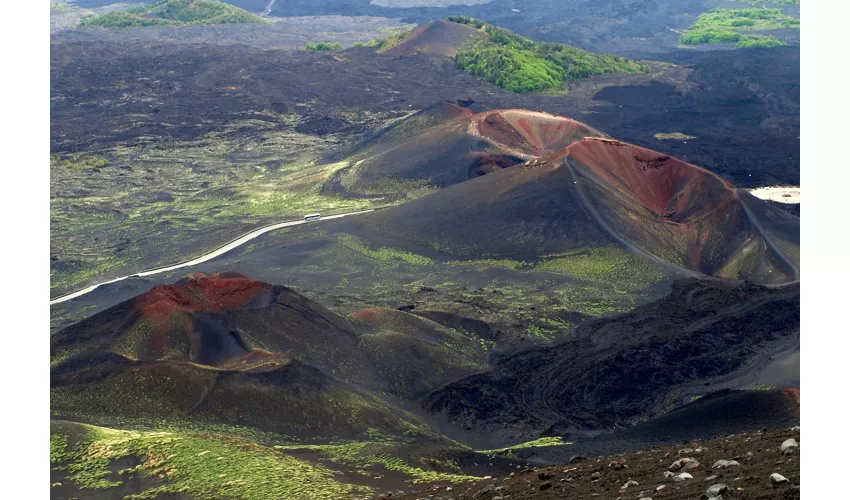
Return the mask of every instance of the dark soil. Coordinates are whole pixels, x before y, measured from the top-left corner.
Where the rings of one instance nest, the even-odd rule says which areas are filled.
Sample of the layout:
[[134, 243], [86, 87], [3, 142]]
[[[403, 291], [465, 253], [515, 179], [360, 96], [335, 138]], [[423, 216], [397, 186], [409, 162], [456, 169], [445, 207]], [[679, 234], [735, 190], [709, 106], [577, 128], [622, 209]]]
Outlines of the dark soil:
[[607, 429], [626, 426], [638, 420], [659, 416], [695, 389], [705, 393], [713, 387], [720, 387], [742, 369], [766, 364], [763, 353], [799, 342], [799, 285], [771, 288], [709, 280], [684, 280], [674, 285], [674, 291], [666, 298], [617, 317], [587, 322], [577, 329], [576, 339], [559, 344], [496, 356], [492, 361], [492, 371], [455, 382], [430, 395], [423, 404], [428, 411], [443, 415], [457, 427], [487, 435], [494, 447], [498, 436], [514, 442], [532, 438], [540, 433], [552, 435], [591, 429]]
[[[785, 440], [792, 438], [800, 442], [800, 430], [780, 428], [732, 435], [708, 441], [685, 442], [676, 446], [652, 448], [620, 455], [585, 459], [555, 467], [519, 470], [506, 477], [500, 477], [471, 484], [455, 484], [450, 492], [445, 485], [435, 485], [429, 489], [399, 497], [412, 500], [426, 497], [437, 500], [495, 499], [552, 499], [597, 498], [604, 500], [644, 497], [663, 500], [708, 498], [705, 491], [713, 485], [725, 484], [728, 490], [722, 494], [724, 499], [746, 500], [753, 499], [780, 499], [787, 500], [800, 498], [800, 459], [799, 448], [789, 455], [783, 455], [779, 448]], [[677, 459], [694, 458], [700, 466], [687, 472], [694, 477], [679, 483], [665, 478], [663, 474]], [[778, 472], [789, 481], [776, 487], [771, 484], [770, 475]], [[720, 460], [736, 460], [740, 465], [726, 468], [712, 467]], [[622, 488], [630, 480], [639, 484]], [[384, 495], [376, 498], [388, 498]]]
[[[218, 129], [227, 122], [249, 119], [270, 120], [264, 112], [297, 113], [303, 117], [302, 131], [317, 134], [340, 132], [362, 137], [374, 131], [365, 123], [348, 123], [338, 112], [346, 110], [401, 113], [424, 108], [444, 99], [473, 99], [477, 109], [530, 109], [578, 119], [620, 140], [659, 150], [721, 174], [739, 187], [754, 187], [770, 184], [799, 184], [799, 50], [793, 47], [759, 50], [694, 53], [681, 61], [694, 71], [668, 71], [657, 77], [646, 75], [607, 75], [571, 85], [568, 96], [507, 93], [455, 68], [452, 59], [436, 55], [390, 56], [367, 48], [347, 50], [342, 57], [312, 53], [254, 49], [242, 46], [150, 44], [140, 49], [137, 44], [114, 42], [86, 42], [51, 46], [51, 151], [55, 153], [90, 150], [117, 144], [131, 147], [174, 139], [191, 140]], [[687, 141], [658, 141], [652, 134], [678, 132], [698, 137]]]
[[[330, 15], [401, 17], [403, 21], [419, 24], [450, 15], [468, 15], [512, 30], [527, 37], [539, 40], [564, 43], [590, 50], [628, 56], [644, 56], [677, 50], [678, 34], [671, 30], [684, 30], [702, 13], [714, 7], [730, 5], [716, 0], [683, 0], [674, 2], [654, 0], [578, 0], [566, 2], [562, 0], [536, 0], [532, 3], [522, 0], [498, 0], [476, 5], [453, 5], [441, 8], [425, 7], [392, 8], [372, 5], [371, 0], [290, 0], [276, 3], [270, 16], [297, 16]], [[232, 4], [253, 12], [262, 12], [268, 0], [230, 0]], [[113, 0], [81, 0], [79, 5], [96, 5]], [[785, 11], [799, 15], [799, 6], [788, 6]], [[799, 44], [798, 31], [787, 41]]]

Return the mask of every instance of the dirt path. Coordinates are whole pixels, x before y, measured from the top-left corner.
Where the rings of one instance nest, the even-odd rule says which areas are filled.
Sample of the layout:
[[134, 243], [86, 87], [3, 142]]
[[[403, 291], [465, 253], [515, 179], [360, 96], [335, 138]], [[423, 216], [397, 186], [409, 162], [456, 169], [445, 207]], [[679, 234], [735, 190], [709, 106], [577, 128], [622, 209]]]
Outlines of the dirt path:
[[[283, 228], [305, 224], [312, 221], [302, 220], [295, 220], [266, 226], [252, 231], [214, 250], [194, 259], [176, 264], [145, 271], [96, 284], [75, 292], [61, 296], [50, 301], [51, 306], [79, 297], [88, 293], [103, 285], [114, 283], [133, 277], [142, 277], [157, 274], [203, 263], [232, 250], [268, 232]], [[375, 209], [366, 210], [324, 217], [320, 220], [336, 219], [347, 216], [371, 212]]]

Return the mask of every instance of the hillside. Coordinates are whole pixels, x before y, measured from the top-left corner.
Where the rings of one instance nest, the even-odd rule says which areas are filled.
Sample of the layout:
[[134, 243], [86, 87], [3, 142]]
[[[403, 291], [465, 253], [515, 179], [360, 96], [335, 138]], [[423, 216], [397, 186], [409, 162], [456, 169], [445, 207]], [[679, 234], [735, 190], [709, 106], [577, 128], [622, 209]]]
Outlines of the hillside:
[[[195, 498], [263, 498], [272, 490], [292, 498], [345, 498], [392, 489], [414, 490], [427, 484], [460, 485], [544, 464], [565, 463], [576, 454], [614, 453], [762, 428], [793, 425], [799, 423], [799, 390], [778, 390], [800, 384], [790, 371], [777, 379], [777, 370], [799, 342], [797, 285], [775, 288], [713, 280], [688, 280], [677, 283], [667, 297], [629, 313], [585, 323], [572, 339], [552, 345], [482, 353], [493, 337], [469, 320], [451, 325], [448, 316], [369, 307], [344, 318], [283, 287], [267, 285], [229, 272], [216, 276], [195, 276], [175, 285], [161, 286], [55, 334], [52, 344], [51, 393], [51, 478], [61, 497], [176, 492]], [[145, 320], [160, 334], [127, 340]], [[156, 350], [184, 338], [193, 349]], [[138, 360], [115, 352], [136, 345]], [[586, 431], [609, 431], [592, 438]]]
[[[521, 498], [525, 500], [548, 500], [582, 498], [654, 498], [689, 500], [700, 498], [731, 498], [773, 500], [796, 500], [801, 498], [800, 447], [800, 427], [787, 425], [782, 428], [738, 433], [710, 440], [686, 441], [662, 447], [651, 447], [627, 453], [615, 453], [575, 455], [576, 461], [561, 465], [544, 464], [540, 467], [516, 471], [504, 477], [495, 477], [470, 483], [457, 483], [433, 486], [427, 490], [417, 488], [399, 498], [410, 500], [427, 497], [436, 500], [449, 500], [457, 498]], [[784, 443], [793, 443], [788, 453], [783, 453]], [[686, 475], [676, 477], [684, 470]], [[774, 473], [781, 476], [773, 480]]]
[[425, 24], [405, 34], [380, 51], [386, 54], [407, 56], [419, 53], [437, 54], [455, 58], [458, 68], [511, 92], [527, 93], [552, 91], [558, 93], [564, 93], [566, 82], [573, 82], [593, 76], [611, 73], [647, 73], [651, 69], [648, 65], [617, 56], [597, 54], [559, 43], [539, 43], [515, 34], [508, 30], [465, 16], [456, 16]]
[[603, 136], [601, 132], [575, 120], [527, 110], [497, 110], [477, 113], [468, 108], [469, 102], [454, 103], [442, 101], [410, 116], [394, 122], [337, 157], [343, 159], [349, 166], [339, 171], [325, 190], [345, 196], [384, 195], [408, 196], [410, 190], [418, 188], [443, 188], [556, 151], [586, 136]]
[[[672, 407], [713, 390], [744, 385], [799, 388], [799, 365], [777, 377], [770, 365], [784, 366], [782, 358], [799, 349], [799, 285], [773, 288], [708, 280], [686, 280], [677, 283], [669, 296], [621, 316], [589, 322], [579, 327], [574, 339], [554, 346], [529, 349], [495, 358], [492, 371], [460, 380], [431, 394], [424, 407], [441, 414], [461, 428], [474, 428], [483, 433], [509, 433], [512, 439], [527, 440], [543, 435], [565, 435], [585, 429], [623, 428], [663, 415]], [[672, 420], [656, 439], [678, 439], [683, 425]], [[629, 431], [636, 438], [649, 433]], [[704, 412], [698, 419], [709, 419], [710, 412]], [[707, 432], [708, 423], [697, 426]], [[747, 418], [745, 411], [737, 418]]]
[[443, 249], [460, 257], [529, 260], [612, 245], [622, 247], [659, 267], [671, 266], [704, 275], [753, 280], [762, 283], [780, 283], [799, 280], [799, 219], [734, 187], [708, 171], [654, 151], [603, 138], [586, 137], [557, 152], [459, 184], [364, 218], [362, 228], [381, 227], [381, 238], [391, 237]]
[[563, 44], [553, 43], [538, 43], [513, 33], [506, 29], [494, 26], [472, 18], [460, 16], [448, 18], [451, 22], [473, 27], [487, 35], [471, 44], [466, 44], [457, 52], [456, 61], [459, 68], [507, 90], [521, 93], [551, 91], [562, 91], [565, 83], [608, 73], [649, 73], [649, 65], [612, 55], [600, 55]]
[[165, 0], [158, 3], [105, 13], [83, 19], [80, 24], [81, 27], [100, 27], [112, 29], [121, 29], [151, 26], [174, 25], [207, 25], [245, 23], [267, 23], [264, 19], [232, 5], [216, 0]]
[[[319, 435], [352, 435], [373, 427], [397, 434], [415, 430], [420, 424], [390, 410], [393, 404], [371, 395], [370, 391], [383, 391], [402, 398], [414, 398], [449, 381], [483, 369], [486, 358], [478, 345], [463, 334], [400, 311], [374, 311], [353, 316], [352, 322], [284, 287], [272, 286], [231, 272], [212, 276], [196, 275], [174, 285], [162, 285], [65, 329], [51, 337], [52, 412], [57, 415], [110, 421], [145, 418], [170, 418], [198, 423], [240, 425], [281, 433], [309, 431]], [[420, 376], [417, 362], [429, 367], [431, 376]]]
[[453, 57], [457, 55], [459, 50], [463, 50], [476, 41], [485, 37], [484, 33], [473, 27], [445, 20], [438, 20], [420, 26], [409, 32], [400, 40], [390, 47], [382, 50], [383, 53], [394, 55], [412, 55], [418, 53], [427, 53]]

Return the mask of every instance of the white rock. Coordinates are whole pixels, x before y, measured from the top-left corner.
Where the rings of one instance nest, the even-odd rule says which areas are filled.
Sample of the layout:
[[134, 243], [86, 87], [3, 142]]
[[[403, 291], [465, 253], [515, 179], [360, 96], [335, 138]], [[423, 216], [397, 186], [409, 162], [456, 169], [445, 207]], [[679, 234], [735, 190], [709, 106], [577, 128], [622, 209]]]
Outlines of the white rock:
[[673, 476], [672, 480], [675, 482], [681, 482], [689, 479], [693, 479], [692, 475], [686, 472], [684, 472], [677, 475]]
[[706, 490], [706, 494], [710, 497], [714, 497], [723, 496], [721, 495], [729, 490], [726, 484], [721, 483], [713, 485]]
[[630, 480], [623, 484], [624, 485], [620, 488], [622, 489], [626, 489], [631, 486], [637, 486], [640, 484], [639, 483], [633, 480]]
[[790, 438], [783, 442], [780, 448], [783, 454], [787, 454], [792, 453], [794, 448], [798, 448], [799, 446], [798, 442], [794, 438]]
[[776, 473], [772, 473], [770, 477], [771, 482], [775, 488], [781, 484], [790, 482], [789, 481], [789, 480], [780, 474]]
[[668, 469], [673, 472], [677, 472], [682, 470], [686, 471], [691, 470], [699, 466], [699, 462], [693, 458], [687, 457], [679, 459], [672, 463]]
[[713, 464], [712, 469], [722, 469], [730, 467], [735, 467], [740, 466], [740, 463], [734, 460], [719, 460]]

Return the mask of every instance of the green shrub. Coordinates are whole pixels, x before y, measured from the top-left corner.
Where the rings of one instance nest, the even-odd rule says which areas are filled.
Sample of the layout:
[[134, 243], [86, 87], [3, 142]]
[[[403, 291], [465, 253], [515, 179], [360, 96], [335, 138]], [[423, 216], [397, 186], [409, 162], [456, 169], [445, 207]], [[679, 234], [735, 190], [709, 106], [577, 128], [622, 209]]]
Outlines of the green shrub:
[[313, 51], [317, 51], [332, 52], [339, 51], [343, 50], [343, 46], [337, 42], [322, 42], [324, 41], [313, 44], [308, 44], [303, 47], [304, 50]]
[[736, 49], [753, 48], [767, 48], [787, 45], [786, 43], [769, 36], [760, 36], [750, 35], [741, 40], [736, 46]]

